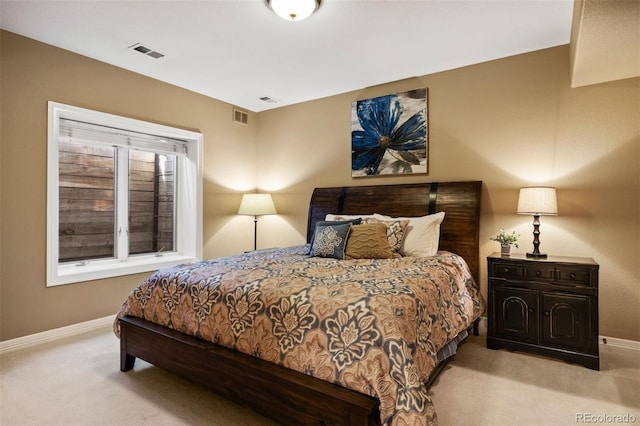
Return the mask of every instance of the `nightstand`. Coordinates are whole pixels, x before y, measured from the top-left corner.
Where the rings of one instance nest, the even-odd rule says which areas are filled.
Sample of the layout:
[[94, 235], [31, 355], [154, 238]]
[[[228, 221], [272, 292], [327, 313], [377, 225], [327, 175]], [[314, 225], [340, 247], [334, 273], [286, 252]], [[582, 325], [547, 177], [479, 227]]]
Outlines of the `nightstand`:
[[487, 348], [523, 351], [558, 358], [568, 362], [581, 364], [595, 370], [599, 370], [598, 329], [598, 283], [599, 265], [591, 258], [549, 256], [545, 258], [530, 258], [523, 254], [513, 254], [506, 256], [495, 253], [488, 257], [488, 321]]

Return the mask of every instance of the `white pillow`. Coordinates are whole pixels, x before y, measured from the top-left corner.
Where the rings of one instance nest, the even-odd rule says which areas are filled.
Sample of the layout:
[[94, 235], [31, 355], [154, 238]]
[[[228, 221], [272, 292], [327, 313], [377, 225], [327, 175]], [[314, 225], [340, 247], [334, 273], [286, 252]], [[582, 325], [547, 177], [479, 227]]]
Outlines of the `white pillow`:
[[396, 218], [378, 214], [373, 215], [375, 218], [381, 220], [410, 220], [405, 230], [404, 240], [400, 249], [400, 253], [404, 256], [427, 257], [435, 255], [438, 250], [439, 244], [440, 226], [445, 216], [445, 212], [440, 212], [435, 214], [418, 217], [402, 217]]

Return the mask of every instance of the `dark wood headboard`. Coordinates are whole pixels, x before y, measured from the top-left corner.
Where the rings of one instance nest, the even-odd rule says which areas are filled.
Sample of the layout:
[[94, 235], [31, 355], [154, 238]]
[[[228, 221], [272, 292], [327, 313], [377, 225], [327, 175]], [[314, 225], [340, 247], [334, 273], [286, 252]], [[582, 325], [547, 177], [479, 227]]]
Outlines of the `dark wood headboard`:
[[370, 214], [377, 213], [395, 217], [402, 216], [419, 216], [444, 211], [446, 215], [441, 227], [439, 248], [458, 254], [464, 258], [476, 280], [479, 280], [479, 228], [481, 181], [468, 181], [466, 182], [441, 182], [391, 185], [316, 188], [312, 194], [309, 209], [307, 232], [307, 243], [311, 240], [316, 222], [324, 220], [326, 214]]

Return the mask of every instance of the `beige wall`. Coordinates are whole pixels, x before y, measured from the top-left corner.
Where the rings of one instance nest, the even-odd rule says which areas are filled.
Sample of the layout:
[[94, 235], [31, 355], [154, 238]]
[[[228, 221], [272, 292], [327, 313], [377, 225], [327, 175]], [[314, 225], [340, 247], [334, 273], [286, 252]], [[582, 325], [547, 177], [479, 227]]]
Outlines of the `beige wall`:
[[[252, 218], [235, 216], [242, 191], [253, 190], [257, 182], [261, 190], [272, 191], [279, 215], [260, 218], [258, 247], [298, 244], [304, 242], [308, 201], [313, 187], [321, 186], [477, 179], [484, 180], [481, 232], [482, 258], [499, 247], [488, 240], [500, 226], [522, 233], [521, 250], [531, 249], [531, 217], [514, 215], [518, 187], [541, 182], [558, 187], [560, 217], [542, 217], [542, 249], [553, 254], [594, 257], [601, 265], [601, 335], [640, 341], [640, 274], [640, 122], [640, 79], [632, 79], [575, 89], [569, 88], [569, 51], [565, 46], [432, 75], [424, 76], [252, 115], [248, 128], [231, 123], [231, 105], [2, 31], [1, 36], [1, 124], [0, 341], [113, 314], [142, 275], [45, 288], [46, 173], [46, 102], [50, 100], [199, 131], [204, 134], [204, 256], [211, 257], [233, 254], [252, 247]], [[351, 101], [418, 87], [429, 87], [430, 171], [428, 176], [351, 179], [350, 174], [350, 111]]]
[[[259, 131], [259, 180], [264, 187], [276, 191], [274, 199], [283, 217], [263, 217], [265, 238], [277, 246], [304, 240], [306, 210], [311, 190], [316, 186], [382, 184], [427, 181], [484, 180], [481, 219], [482, 290], [486, 296], [486, 256], [500, 247], [490, 239], [500, 227], [519, 232], [521, 236], [519, 252], [532, 251], [532, 217], [515, 215], [519, 187], [537, 184], [557, 186], [560, 216], [541, 218], [541, 250], [556, 255], [592, 257], [600, 264], [600, 335], [640, 341], [640, 113], [640, 79], [630, 79], [575, 89], [570, 88], [569, 47], [562, 46], [436, 74], [419, 77], [261, 113]], [[350, 108], [353, 100], [397, 92], [427, 86], [429, 99], [429, 176], [350, 178]]]
[[[0, 162], [1, 181], [0, 322], [0, 341], [115, 314], [130, 291], [146, 274], [136, 275], [47, 288], [45, 284], [46, 175], [47, 105], [48, 100], [201, 132], [204, 136], [204, 255], [210, 257], [222, 252], [238, 252], [252, 247], [252, 220], [231, 215], [241, 202], [239, 192], [255, 188], [257, 141], [256, 125], [244, 126], [233, 123], [231, 105], [63, 50], [6, 32], [0, 32], [1, 141]], [[236, 238], [237, 233], [226, 224], [236, 221], [247, 231]], [[256, 123], [256, 114], [250, 113], [249, 120]]]

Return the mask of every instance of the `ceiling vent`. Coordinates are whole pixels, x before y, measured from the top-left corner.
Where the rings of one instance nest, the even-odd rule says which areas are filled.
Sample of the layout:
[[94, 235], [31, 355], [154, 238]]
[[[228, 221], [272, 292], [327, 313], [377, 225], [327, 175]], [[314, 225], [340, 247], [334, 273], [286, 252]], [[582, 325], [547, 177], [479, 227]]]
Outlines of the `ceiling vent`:
[[280, 101], [276, 99], [268, 96], [264, 96], [259, 98], [262, 101], [269, 103], [277, 103]]
[[129, 49], [131, 49], [151, 57], [155, 59], [158, 59], [164, 57], [165, 55], [155, 50], [143, 45], [139, 43], [137, 43], [129, 47]]
[[233, 111], [233, 121], [239, 124], [246, 125], [248, 125], [248, 113], [244, 111], [234, 108]]

